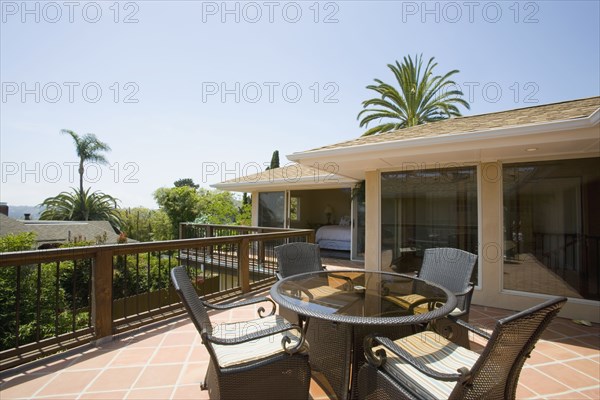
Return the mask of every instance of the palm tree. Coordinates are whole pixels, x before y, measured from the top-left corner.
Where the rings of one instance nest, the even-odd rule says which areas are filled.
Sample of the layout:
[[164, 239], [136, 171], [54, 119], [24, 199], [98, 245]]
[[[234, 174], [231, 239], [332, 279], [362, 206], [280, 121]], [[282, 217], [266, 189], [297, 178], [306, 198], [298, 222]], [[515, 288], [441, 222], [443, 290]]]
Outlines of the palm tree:
[[117, 209], [118, 199], [104, 193], [97, 191], [90, 194], [90, 188], [81, 193], [77, 189], [73, 188], [72, 192], [62, 192], [56, 196], [47, 198], [39, 205], [46, 208], [40, 215], [41, 220], [85, 221], [94, 220], [107, 220], [118, 233], [122, 223], [120, 215]]
[[107, 164], [107, 159], [100, 153], [111, 150], [107, 144], [99, 140], [95, 135], [90, 133], [80, 136], [73, 131], [64, 129], [60, 133], [68, 134], [72, 137], [75, 144], [77, 156], [79, 157], [79, 167], [78, 171], [79, 175], [79, 190], [82, 195], [84, 191], [83, 188], [84, 162], [95, 162], [101, 164]]
[[460, 71], [454, 69], [443, 76], [433, 76], [433, 70], [437, 65], [434, 61], [434, 56], [429, 60], [424, 71], [422, 71], [422, 56], [416, 56], [414, 63], [410, 56], [404, 57], [402, 65], [397, 60], [395, 65], [388, 64], [395, 77], [399, 87], [399, 92], [395, 87], [375, 78], [376, 85], [370, 85], [366, 88], [376, 92], [381, 96], [367, 100], [362, 103], [364, 109], [358, 114], [357, 119], [366, 114], [360, 122], [360, 127], [367, 127], [370, 122], [374, 120], [389, 119], [394, 121], [383, 123], [367, 130], [362, 136], [367, 136], [445, 119], [454, 116], [460, 116], [461, 114], [456, 105], [462, 105], [468, 109], [470, 108], [469, 103], [460, 97], [464, 94], [460, 90], [456, 90], [456, 83], [448, 78]]

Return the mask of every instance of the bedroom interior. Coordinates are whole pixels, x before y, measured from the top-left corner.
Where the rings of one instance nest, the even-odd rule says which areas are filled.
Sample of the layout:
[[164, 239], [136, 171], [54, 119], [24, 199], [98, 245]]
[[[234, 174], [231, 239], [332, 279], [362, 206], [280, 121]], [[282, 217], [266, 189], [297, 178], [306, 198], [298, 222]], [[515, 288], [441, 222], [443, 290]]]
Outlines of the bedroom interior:
[[351, 250], [351, 217], [352, 213], [351, 200], [351, 190], [347, 188], [335, 189], [305, 190], [290, 191], [290, 227], [314, 229], [316, 233], [315, 240], [320, 246], [322, 254], [327, 257], [349, 259]]

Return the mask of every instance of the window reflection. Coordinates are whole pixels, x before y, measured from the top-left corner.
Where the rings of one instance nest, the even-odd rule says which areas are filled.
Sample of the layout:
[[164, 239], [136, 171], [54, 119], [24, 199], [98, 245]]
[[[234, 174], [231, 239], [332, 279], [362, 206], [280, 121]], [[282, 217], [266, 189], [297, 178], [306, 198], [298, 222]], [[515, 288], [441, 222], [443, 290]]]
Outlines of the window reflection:
[[[419, 271], [422, 262], [424, 249], [436, 247], [454, 247], [477, 254], [477, 184], [475, 167], [453, 168], [391, 172], [382, 174], [382, 251], [388, 254], [392, 251], [392, 269], [401, 272]], [[473, 274], [473, 280], [477, 282], [477, 266]], [[391, 266], [382, 265], [385, 270]]]
[[514, 290], [599, 300], [599, 259], [600, 217], [600, 158], [514, 164], [507, 164], [503, 168], [504, 220], [504, 288]]

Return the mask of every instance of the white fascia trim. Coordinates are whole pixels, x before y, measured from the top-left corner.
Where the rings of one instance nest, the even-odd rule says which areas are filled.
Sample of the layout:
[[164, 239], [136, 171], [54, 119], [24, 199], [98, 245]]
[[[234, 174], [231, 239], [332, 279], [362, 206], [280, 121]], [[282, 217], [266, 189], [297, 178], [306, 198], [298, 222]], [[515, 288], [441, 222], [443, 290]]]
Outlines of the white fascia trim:
[[283, 178], [273, 179], [266, 181], [245, 181], [241, 178], [242, 182], [228, 183], [218, 183], [210, 185], [211, 187], [222, 190], [237, 191], [259, 190], [264, 188], [288, 186], [292, 185], [322, 185], [326, 187], [351, 187], [359, 181], [348, 177], [347, 177], [319, 175], [315, 177], [303, 177], [299, 179], [287, 179]]
[[335, 156], [349, 155], [386, 150], [393, 150], [397, 148], [407, 149], [413, 147], [421, 147], [429, 145], [441, 145], [449, 143], [453, 144], [470, 141], [479, 141], [500, 138], [508, 138], [515, 136], [531, 135], [540, 133], [561, 131], [593, 127], [600, 122], [600, 108], [590, 116], [583, 118], [509, 127], [462, 133], [446, 134], [441, 136], [404, 139], [386, 142], [358, 145], [336, 148], [294, 153], [286, 156], [290, 160], [298, 163], [302, 163], [312, 159]]

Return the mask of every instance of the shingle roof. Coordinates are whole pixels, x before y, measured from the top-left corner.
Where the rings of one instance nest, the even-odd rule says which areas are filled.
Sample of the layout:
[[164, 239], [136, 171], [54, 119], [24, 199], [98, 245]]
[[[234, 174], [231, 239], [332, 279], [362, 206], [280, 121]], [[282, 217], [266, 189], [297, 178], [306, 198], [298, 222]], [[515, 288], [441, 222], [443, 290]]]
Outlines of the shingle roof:
[[102, 238], [106, 232], [106, 244], [115, 244], [120, 235], [116, 234], [108, 221], [40, 221], [36, 220], [24, 221], [13, 219], [0, 213], [0, 236], [25, 232], [35, 232], [38, 245], [45, 243], [61, 243], [73, 240], [77, 237], [90, 241], [95, 241], [98, 236]]
[[0, 213], [0, 237], [10, 234], [16, 234], [29, 231], [29, 230], [25, 228], [24, 224], [20, 221], [9, 217], [5, 215]]
[[323, 181], [344, 180], [353, 181], [352, 179], [338, 176], [332, 168], [336, 166], [332, 164], [331, 168], [321, 165], [319, 169], [294, 163], [291, 163], [282, 167], [272, 169], [249, 175], [234, 178], [212, 186], [218, 187], [222, 185], [239, 184], [264, 184], [281, 182], [294, 183], [301, 181], [310, 181], [314, 180], [314, 183], [325, 182]]
[[569, 120], [588, 117], [600, 108], [600, 97], [590, 97], [592, 98], [581, 99], [531, 107], [478, 115], [452, 118], [432, 123], [425, 124], [372, 136], [361, 137], [354, 139], [301, 152], [305, 153], [322, 150], [330, 150], [354, 146], [421, 138], [491, 130], [511, 127], [532, 125]]

